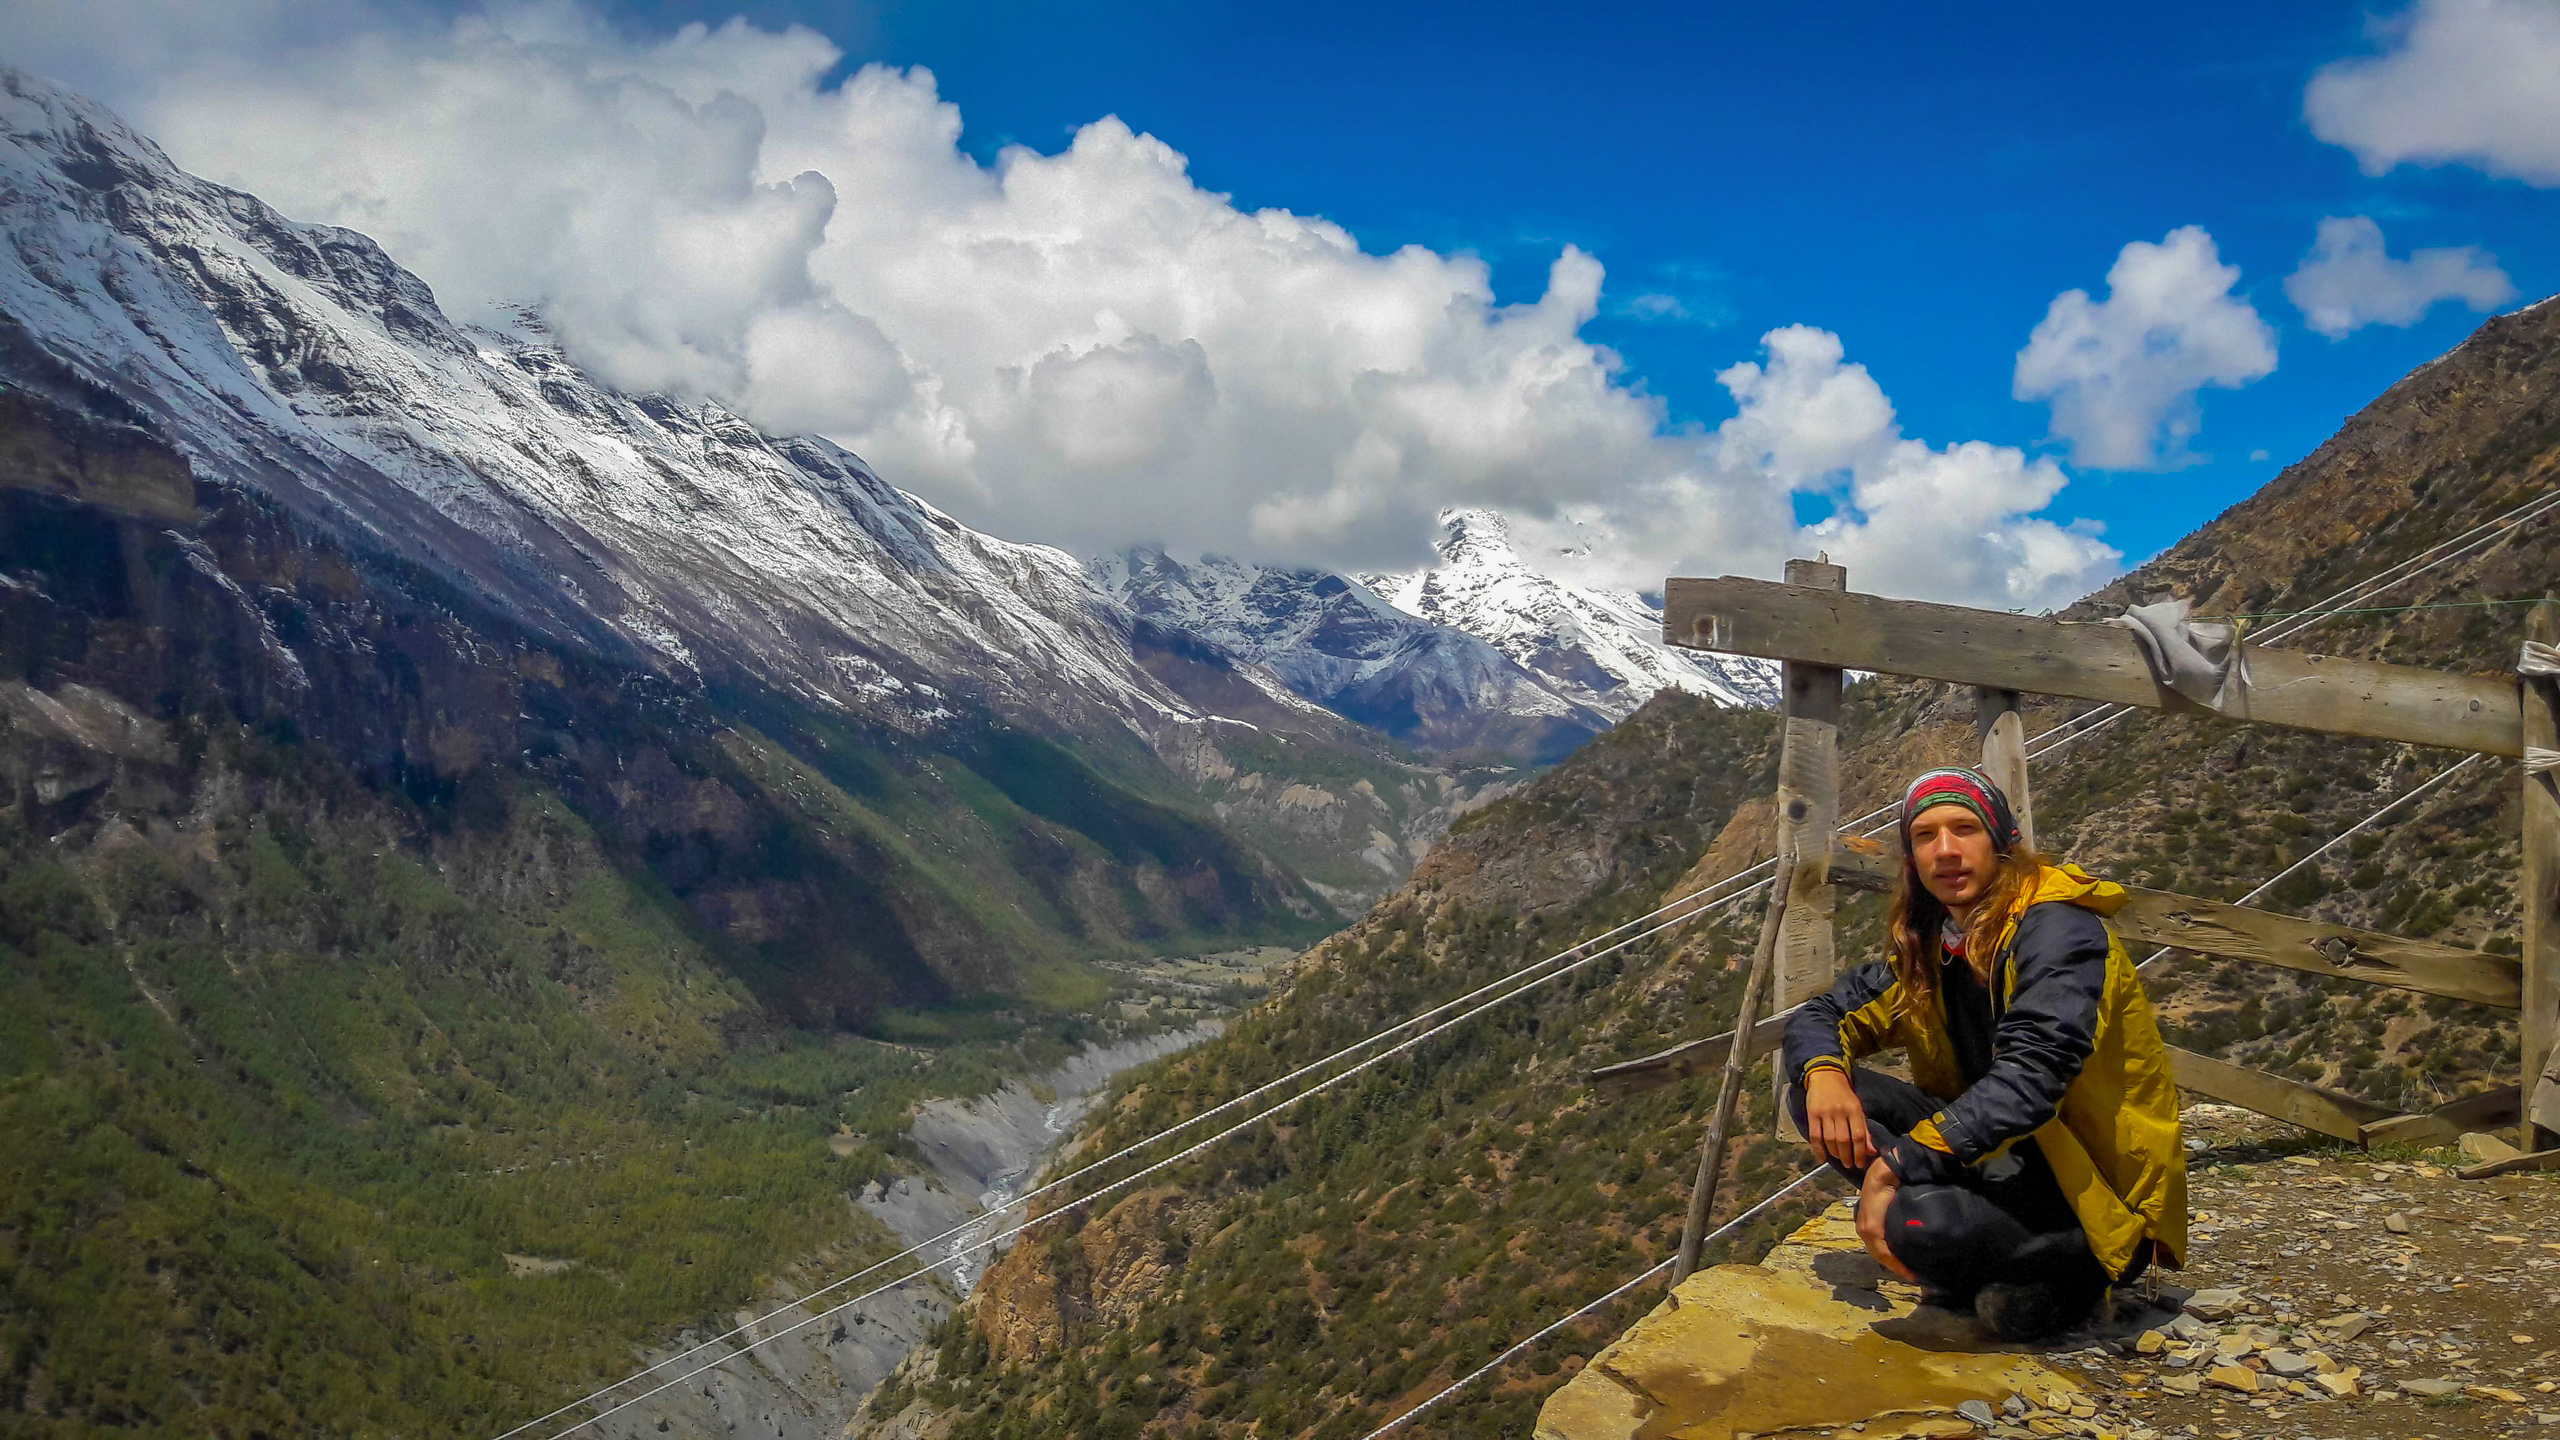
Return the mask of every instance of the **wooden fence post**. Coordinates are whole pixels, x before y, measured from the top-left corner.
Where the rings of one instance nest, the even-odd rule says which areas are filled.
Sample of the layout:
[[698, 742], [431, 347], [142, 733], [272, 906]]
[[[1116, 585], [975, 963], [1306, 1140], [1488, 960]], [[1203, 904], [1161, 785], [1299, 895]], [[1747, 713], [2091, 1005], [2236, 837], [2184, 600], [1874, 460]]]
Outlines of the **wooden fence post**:
[[1675, 1288], [1695, 1270], [1707, 1222], [1711, 1219], [1735, 1112], [1753, 1059], [1748, 1039], [1759, 1020], [1759, 1002], [1774, 969], [1775, 942], [1787, 912], [1795, 870], [1782, 851], [1753, 960], [1740, 998], [1733, 1043], [1728, 1047], [1718, 1093], [1692, 1193], [1672, 1279]]
[[[2526, 774], [2522, 781], [2522, 860], [2519, 882], [2523, 915], [2521, 1037], [2522, 1093], [2525, 1105], [2520, 1148], [2532, 1153], [2555, 1143], [2543, 1137], [2560, 1129], [2560, 1085], [2542, 1080], [2552, 1065], [2556, 1026], [2560, 1028], [2560, 787], [2560, 773]], [[2527, 751], [2560, 749], [2560, 697], [2551, 678], [2520, 678], [2523, 744]], [[2560, 644], [2560, 604], [2548, 598], [2528, 612], [2524, 638], [2546, 644]]]
[[[1782, 738], [1778, 780], [1776, 851], [1779, 857], [1795, 856], [1787, 906], [1779, 934], [1772, 1013], [1780, 1012], [1829, 990], [1838, 968], [1834, 937], [1834, 889], [1829, 880], [1829, 860], [1839, 822], [1839, 741], [1844, 674], [1841, 668], [1790, 661], [1782, 663]], [[1824, 558], [1787, 561], [1784, 574], [1787, 584], [1846, 592], [1846, 570]], [[1785, 1139], [1799, 1140], [1784, 1101], [1787, 1078], [1772, 1066], [1776, 1134]]]
[[2024, 848], [2031, 851], [2037, 848], [2019, 691], [1977, 686], [1975, 692], [1977, 733], [1982, 747], [1982, 768], [2011, 800]]
[[[1834, 893], [1828, 877], [1828, 864], [1839, 822], [1839, 741], [1844, 671], [1835, 667], [1787, 662], [1782, 667], [1784, 714], [1778, 785], [1776, 853], [1797, 858], [1779, 945], [1775, 1008], [1783, 1010], [1828, 990], [1838, 970], [1833, 940]], [[1787, 584], [1845, 592], [1846, 569], [1823, 561], [1788, 560], [1784, 570]]]

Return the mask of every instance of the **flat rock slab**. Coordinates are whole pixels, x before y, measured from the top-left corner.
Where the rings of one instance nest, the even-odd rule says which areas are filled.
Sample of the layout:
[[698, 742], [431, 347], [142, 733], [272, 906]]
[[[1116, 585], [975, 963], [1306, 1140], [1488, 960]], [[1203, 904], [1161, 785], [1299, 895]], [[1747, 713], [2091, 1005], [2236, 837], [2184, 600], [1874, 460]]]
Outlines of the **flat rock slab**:
[[2048, 1409], [2065, 1409], [2082, 1394], [2077, 1383], [2026, 1353], [1996, 1345], [1967, 1319], [1915, 1307], [1909, 1286], [1886, 1282], [1858, 1242], [1845, 1202], [1806, 1223], [1758, 1265], [1723, 1265], [1695, 1274], [1547, 1400], [1536, 1427], [1537, 1440], [1728, 1440], [1807, 1433], [1861, 1423], [1860, 1440], [1907, 1440], [1974, 1435], [1977, 1424], [1958, 1412], [1970, 1400], [1996, 1407], [2023, 1393]]

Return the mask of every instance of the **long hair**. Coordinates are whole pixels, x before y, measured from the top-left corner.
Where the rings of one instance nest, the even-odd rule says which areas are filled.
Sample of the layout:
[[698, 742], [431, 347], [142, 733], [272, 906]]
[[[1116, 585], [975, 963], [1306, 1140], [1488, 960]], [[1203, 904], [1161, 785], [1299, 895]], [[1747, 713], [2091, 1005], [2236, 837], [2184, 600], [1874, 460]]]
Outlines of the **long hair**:
[[[1921, 882], [1914, 860], [1906, 847], [1888, 911], [1888, 940], [1891, 962], [1906, 998], [1921, 1008], [1935, 1002], [1942, 951], [1940, 936], [1948, 914], [1944, 906]], [[1967, 923], [1966, 956], [1979, 982], [1987, 986], [1997, 957], [1992, 950], [2021, 888], [2048, 863], [2047, 858], [2020, 845], [1996, 856], [1995, 868]]]

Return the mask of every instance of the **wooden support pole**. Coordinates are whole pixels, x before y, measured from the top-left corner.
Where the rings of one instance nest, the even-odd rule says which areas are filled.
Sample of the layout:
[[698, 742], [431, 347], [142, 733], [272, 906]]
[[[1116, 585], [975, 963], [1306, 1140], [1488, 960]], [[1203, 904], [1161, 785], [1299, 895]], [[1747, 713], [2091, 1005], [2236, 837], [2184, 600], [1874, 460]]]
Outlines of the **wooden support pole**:
[[[1828, 864], [1839, 822], [1839, 732], [1845, 673], [1835, 666], [1789, 661], [1782, 665], [1782, 735], [1777, 797], [1777, 853], [1797, 857], [1785, 930], [1780, 934], [1773, 1009], [1781, 1012], [1829, 990], [1839, 969], [1834, 940], [1835, 891], [1829, 882]], [[1823, 559], [1787, 561], [1786, 584], [1815, 592], [1846, 593], [1846, 570]], [[1779, 1137], [1798, 1140], [1783, 1102], [1785, 1078], [1773, 1076], [1774, 1123]]]
[[[1844, 674], [1838, 667], [1789, 661], [1782, 668], [1784, 712], [1777, 799], [1777, 853], [1795, 857], [1796, 868], [1784, 930], [1780, 936], [1775, 1009], [1785, 1009], [1828, 990], [1838, 972], [1833, 940], [1833, 894], [1827, 866], [1839, 820], [1839, 740]], [[1785, 567], [1787, 584], [1815, 591], [1846, 592], [1846, 569], [1823, 561], [1790, 560]]]
[[[1733, 1119], [1749, 1067], [1748, 1045], [1730, 1045], [1690, 1202], [1672, 1282], [1675, 1288], [1695, 1270], [1707, 1221], [1711, 1215]], [[1760, 1001], [1774, 970], [1779, 938], [1790, 907], [1790, 896], [1797, 871], [1791, 854], [1781, 851], [1764, 922], [1740, 1000], [1735, 1025], [1736, 1035], [1751, 1034], [1758, 1020]]]
[[1988, 687], [1975, 687], [1977, 733], [1982, 745], [1982, 769], [2009, 798], [2020, 830], [2022, 846], [2031, 851], [2037, 848], [2028, 772], [2020, 694], [2017, 690]]
[[[2531, 1153], [2550, 1148], [2548, 1137], [2560, 1131], [2560, 1083], [2548, 1077], [2555, 1068], [2555, 1028], [2560, 1026], [2560, 787], [2560, 773], [2525, 774], [2522, 781], [2522, 860], [2519, 881], [2523, 917], [2521, 1046], [2522, 1088], [2525, 1099], [2520, 1148]], [[2523, 744], [2527, 751], [2560, 749], [2560, 694], [2551, 678], [2524, 678], [2519, 681]], [[2560, 644], [2560, 604], [2547, 598], [2528, 613], [2524, 638], [2544, 644]]]

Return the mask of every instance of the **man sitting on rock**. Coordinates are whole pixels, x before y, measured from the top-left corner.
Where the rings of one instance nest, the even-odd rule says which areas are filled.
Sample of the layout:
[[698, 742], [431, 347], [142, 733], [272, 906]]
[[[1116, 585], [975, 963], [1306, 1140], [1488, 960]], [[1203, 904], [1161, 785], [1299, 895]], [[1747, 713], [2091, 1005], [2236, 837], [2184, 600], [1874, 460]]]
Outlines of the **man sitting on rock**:
[[[1790, 1113], [1817, 1153], [1860, 1184], [1858, 1232], [1880, 1265], [1923, 1286], [1929, 1303], [1974, 1311], [2003, 1340], [2040, 1339], [2085, 1321], [2114, 1284], [2130, 1280], [2154, 1261], [2176, 1269], [2185, 1249], [2186, 1187], [2176, 1092], [2162, 1040], [2133, 965], [2103, 919], [2123, 903], [2123, 889], [2023, 848], [2007, 797], [1980, 771], [1939, 768], [1915, 779], [1902, 802], [1903, 865], [1889, 913], [1889, 958], [1852, 970], [1790, 1020], [1782, 1044]], [[1851, 1065], [1856, 1058], [1893, 1048], [1906, 1051], [1913, 1083]]]

